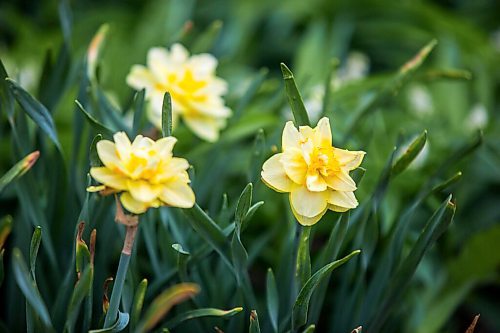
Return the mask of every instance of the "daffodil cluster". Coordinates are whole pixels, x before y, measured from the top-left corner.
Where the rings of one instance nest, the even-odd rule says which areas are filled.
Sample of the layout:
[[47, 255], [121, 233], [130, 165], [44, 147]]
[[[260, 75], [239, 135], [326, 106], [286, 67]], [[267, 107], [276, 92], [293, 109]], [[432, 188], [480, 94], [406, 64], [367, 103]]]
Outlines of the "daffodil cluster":
[[366, 152], [361, 151], [350, 151], [337, 148], [332, 146], [332, 137], [329, 119], [325, 117], [320, 120], [315, 128], [307, 126], [300, 126], [298, 130], [291, 121], [286, 123], [282, 136], [282, 152], [274, 155], [265, 162], [261, 174], [263, 181], [270, 187], [276, 191], [289, 193], [291, 209], [298, 222], [303, 225], [312, 225], [318, 222], [328, 209], [339, 212], [343, 212], [356, 207], [358, 203], [354, 193], [357, 187], [349, 172], [360, 165]]
[[189, 208], [193, 206], [195, 201], [194, 193], [189, 185], [190, 181], [187, 171], [189, 164], [187, 160], [173, 156], [172, 150], [177, 140], [173, 137], [165, 137], [156, 141], [138, 134], [132, 143], [124, 132], [119, 132], [114, 135], [114, 142], [107, 140], [102, 140], [97, 143], [97, 153], [104, 166], [91, 168], [90, 173], [92, 177], [104, 185], [90, 188], [89, 191], [121, 192], [120, 201], [127, 210], [135, 214], [143, 213], [149, 208], [165, 205], [184, 208]]
[[218, 60], [210, 54], [189, 55], [188, 51], [180, 44], [173, 44], [170, 50], [158, 47], [150, 49], [147, 56], [147, 66], [134, 65], [127, 77], [127, 83], [132, 87], [139, 90], [145, 88], [146, 92], [146, 98], [150, 101], [149, 117], [152, 123], [161, 129], [162, 105], [165, 92], [170, 92], [172, 100], [173, 122], [177, 123], [177, 118], [181, 117], [184, 123], [198, 136], [207, 141], [213, 142], [218, 139], [220, 130], [225, 127], [227, 118], [231, 115], [231, 110], [225, 106], [222, 96], [227, 93], [227, 82], [215, 75]]

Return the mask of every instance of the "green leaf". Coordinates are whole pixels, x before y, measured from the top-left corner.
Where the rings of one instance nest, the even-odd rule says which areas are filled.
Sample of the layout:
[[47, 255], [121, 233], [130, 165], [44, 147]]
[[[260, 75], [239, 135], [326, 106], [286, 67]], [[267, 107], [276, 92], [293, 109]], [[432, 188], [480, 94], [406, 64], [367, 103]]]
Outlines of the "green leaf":
[[143, 279], [139, 284], [135, 293], [134, 300], [132, 306], [131, 316], [130, 321], [130, 331], [133, 332], [140, 317], [142, 310], [145, 296], [148, 284], [148, 280], [147, 279]]
[[29, 170], [30, 170], [35, 163], [38, 159], [40, 154], [38, 150], [29, 154], [16, 164], [0, 178], [0, 194], [4, 189], [4, 188], [16, 179], [20, 177], [25, 174]]
[[246, 91], [240, 99], [237, 105], [234, 110], [234, 114], [232, 118], [232, 122], [238, 120], [241, 116], [243, 112], [254, 98], [258, 91], [261, 86], [265, 80], [269, 72], [268, 68], [263, 68], [259, 70], [259, 71], [252, 80], [249, 86]]
[[391, 174], [395, 176], [403, 172], [418, 155], [424, 147], [426, 143], [427, 135], [427, 131], [425, 130], [414, 140], [412, 142], [408, 147], [404, 153], [396, 160], [392, 167]]
[[313, 333], [315, 330], [315, 325], [313, 324], [309, 326], [302, 332], [305, 333]]
[[141, 121], [143, 117], [145, 106], [145, 89], [142, 89], [134, 95], [133, 108], [134, 112], [133, 123], [133, 127], [132, 131], [134, 135], [138, 134], [140, 129]]
[[229, 242], [221, 229], [196, 203], [193, 208], [181, 210], [188, 216], [188, 221], [196, 232], [215, 249], [227, 264], [232, 267], [231, 262], [228, 256], [228, 250]]
[[255, 138], [252, 153], [250, 165], [248, 172], [248, 182], [258, 182], [260, 178], [261, 169], [263, 164], [266, 151], [265, 137], [263, 129], [259, 129]]
[[169, 92], [165, 92], [163, 100], [162, 109], [162, 136], [164, 137], [168, 137], [172, 135], [172, 128], [173, 124], [172, 119], [172, 103], [171, 96]]
[[248, 183], [242, 192], [237, 203], [235, 215], [235, 219], [237, 226], [237, 228], [241, 228], [242, 223], [250, 208], [252, 200], [252, 193], [253, 187], [252, 183]]
[[115, 333], [120, 332], [126, 328], [129, 322], [129, 314], [127, 313], [123, 313], [119, 311], [118, 313], [118, 317], [116, 321], [111, 327], [107, 328], [99, 329], [95, 330], [91, 330], [87, 333]]
[[301, 290], [297, 298], [293, 307], [292, 314], [292, 329], [295, 330], [306, 324], [307, 320], [308, 311], [309, 303], [312, 294], [321, 281], [331, 273], [335, 269], [348, 261], [353, 257], [357, 255], [362, 251], [357, 250], [350, 253], [350, 254], [343, 258], [326, 265], [316, 272], [306, 283]]
[[100, 109], [104, 118], [109, 121], [113, 128], [115, 128], [120, 131], [126, 131], [130, 135], [130, 129], [124, 121], [122, 112], [111, 102], [107, 96], [97, 84], [93, 84], [93, 88], [97, 97]]
[[4, 277], [4, 259], [3, 261], [5, 251], [4, 249], [0, 249], [0, 288], [3, 283]]
[[173, 286], [163, 292], [153, 300], [152, 304], [148, 308], [143, 318], [139, 324], [135, 332], [146, 332], [152, 329], [170, 310], [173, 306], [186, 300], [194, 296], [199, 293], [200, 289], [198, 285], [191, 283], [182, 283]]
[[73, 332], [75, 323], [76, 323], [81, 304], [86, 296], [87, 296], [92, 285], [93, 277], [93, 267], [87, 266], [76, 285], [73, 291], [67, 310], [67, 317], [65, 325], [65, 330], [69, 332]]
[[53, 330], [50, 316], [46, 306], [34, 282], [29, 273], [28, 268], [22, 256], [21, 252], [18, 248], [14, 248], [12, 252], [14, 277], [19, 287], [26, 298], [26, 299], [35, 312], [40, 318], [44, 326], [51, 331]]
[[11, 232], [12, 228], [12, 223], [13, 221], [11, 216], [7, 215], [0, 220], [0, 250], [2, 250], [4, 246], [5, 242], [7, 238]]
[[241, 231], [244, 231], [246, 228], [248, 224], [247, 222], [249, 222], [255, 213], [264, 203], [264, 201], [259, 201], [250, 207], [247, 213], [244, 218], [241, 228]]
[[381, 305], [379, 306], [375, 315], [369, 322], [371, 323], [367, 331], [370, 332], [378, 332], [393, 308], [398, 304], [398, 300], [413, 276], [422, 258], [427, 251], [444, 232], [452, 222], [455, 211], [455, 206], [451, 201], [451, 194], [441, 205], [427, 222], [425, 227], [409, 254], [400, 266], [389, 282], [389, 288], [385, 295]]
[[260, 327], [257, 311], [256, 310], [252, 310], [250, 316], [250, 322], [249, 329], [249, 333], [259, 333], [261, 332]]
[[311, 126], [308, 115], [301, 96], [296, 84], [293, 74], [287, 66], [284, 63], [280, 63], [281, 69], [285, 83], [285, 88], [288, 99], [295, 121], [295, 125], [300, 126]]
[[42, 130], [51, 140], [59, 150], [61, 150], [61, 146], [57, 136], [56, 128], [52, 117], [44, 105], [39, 102], [20, 86], [16, 82], [9, 78], [5, 80], [7, 80], [10, 85], [10, 89], [17, 101], [21, 107], [27, 114]]
[[215, 20], [200, 34], [194, 42], [191, 50], [193, 54], [210, 51], [217, 39], [220, 35], [221, 30], [223, 26], [223, 22], [220, 20]]
[[37, 226], [34, 231], [32, 237], [30, 247], [30, 269], [31, 275], [36, 284], [36, 277], [35, 273], [36, 265], [36, 261], [39, 248], [41, 241], [41, 227]]
[[79, 101], [75, 100], [75, 102], [80, 110], [83, 114], [89, 123], [96, 131], [97, 132], [102, 134], [108, 137], [112, 137], [114, 132], [114, 131], [110, 129], [106, 126], [101, 123], [85, 110], [85, 108], [81, 105]]
[[203, 317], [213, 317], [228, 318], [233, 316], [238, 313], [239, 313], [244, 309], [241, 307], [236, 307], [229, 310], [224, 310], [213, 308], [207, 308], [197, 309], [185, 312], [178, 315], [167, 322], [165, 326], [166, 326], [170, 329], [174, 328], [183, 322], [187, 320]]
[[63, 0], [59, 2], [58, 10], [61, 27], [63, 34], [65, 43], [70, 46], [71, 38], [73, 21], [72, 12], [69, 4], [69, 0]]
[[0, 59], [0, 109], [5, 111], [8, 117], [8, 118], [12, 118], [14, 113], [14, 98], [8, 86], [6, 79], [8, 76], [2, 61]]
[[267, 308], [269, 315], [270, 319], [274, 332], [278, 332], [278, 325], [279, 303], [279, 298], [275, 278], [273, 272], [270, 267], [267, 272], [266, 279], [266, 294]]
[[89, 154], [90, 166], [93, 167], [99, 167], [103, 165], [99, 157], [97, 150], [97, 143], [103, 139], [103, 137], [101, 134], [97, 134], [93, 139], [90, 148]]

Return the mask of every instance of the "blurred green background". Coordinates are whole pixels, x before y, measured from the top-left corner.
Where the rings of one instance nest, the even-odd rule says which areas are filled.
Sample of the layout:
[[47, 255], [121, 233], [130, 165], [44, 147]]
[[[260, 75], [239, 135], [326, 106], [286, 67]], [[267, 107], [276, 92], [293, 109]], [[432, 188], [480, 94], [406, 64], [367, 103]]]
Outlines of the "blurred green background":
[[[400, 307], [395, 313], [386, 332], [463, 332], [476, 313], [482, 314], [477, 332], [500, 332], [500, 121], [500, 2], [496, 1], [266, 1], [177, 0], [165, 1], [113, 0], [71, 1], [0, 1], [0, 56], [10, 76], [41, 100], [53, 114], [66, 159], [71, 159], [75, 132], [73, 120], [83, 57], [93, 36], [102, 24], [109, 23], [109, 30], [103, 49], [98, 71], [100, 84], [110, 99], [122, 110], [128, 110], [135, 92], [125, 84], [125, 77], [133, 64], [144, 64], [148, 48], [180, 41], [195, 53], [210, 52], [219, 59], [218, 75], [230, 82], [227, 103], [235, 112], [218, 144], [212, 145], [199, 141], [181, 125], [173, 134], [180, 138], [175, 154], [188, 157], [195, 170], [194, 186], [198, 203], [215, 217], [218, 213], [225, 192], [233, 203], [248, 180], [255, 183], [254, 199], [266, 201], [245, 232], [244, 241], [256, 245], [250, 275], [258, 293], [263, 294], [266, 269], [284, 260], [272, 249], [280, 246], [286, 238], [275, 224], [285, 223], [287, 204], [282, 196], [271, 192], [257, 180], [260, 165], [253, 165], [254, 139], [259, 129], [263, 128], [266, 138], [265, 158], [273, 145], [280, 146], [279, 137], [285, 120], [290, 118], [279, 68], [280, 61], [286, 63], [293, 71], [314, 123], [318, 118], [332, 61], [337, 62], [328, 90], [325, 114], [330, 117], [335, 145], [369, 152], [362, 166], [368, 170], [356, 195], [361, 203], [368, 198], [396, 142], [408, 143], [425, 129], [429, 132], [426, 147], [405, 173], [393, 182], [378, 212], [377, 239], [382, 250], [385, 235], [425, 181], [437, 171], [444, 180], [461, 170], [462, 178], [451, 190], [457, 203], [457, 212], [452, 226], [424, 258]], [[434, 38], [439, 43], [412, 79], [390, 89], [373, 104], [402, 65]], [[48, 49], [55, 59], [65, 39], [70, 55], [54, 65], [61, 70], [53, 83], [58, 93], [48, 96], [39, 84]], [[0, 122], [0, 174], [4, 173], [17, 159], [12, 152], [9, 124], [2, 112]], [[414, 242], [428, 216], [442, 200], [431, 197], [415, 214], [416, 224], [411, 227], [405, 245]], [[357, 323], [332, 324], [330, 313], [339, 313], [339, 303], [326, 301], [317, 332], [335, 331]], [[5, 301], [14, 285], [4, 283], [0, 292], [3, 305], [0, 316], [15, 331], [23, 329]], [[329, 215], [317, 226], [317, 235], [312, 246], [313, 257], [325, 241], [335, 218]], [[0, 213], [18, 215], [20, 207], [14, 192], [2, 193]], [[106, 259], [106, 272], [96, 273], [101, 280], [112, 273], [120, 240], [112, 240], [113, 257]], [[76, 166], [75, 188], [84, 189], [88, 162]], [[10, 248], [23, 243], [22, 229], [18, 229], [7, 243]], [[259, 82], [250, 101], [244, 99], [254, 82]], [[71, 10], [61, 24], [58, 12]], [[468, 154], [459, 148], [469, 144], [473, 146]], [[70, 238], [59, 241], [69, 250]], [[150, 268], [144, 266], [141, 271], [150, 274]], [[44, 266], [43, 271], [50, 276], [50, 269]], [[478, 148], [473, 143], [481, 137]]]

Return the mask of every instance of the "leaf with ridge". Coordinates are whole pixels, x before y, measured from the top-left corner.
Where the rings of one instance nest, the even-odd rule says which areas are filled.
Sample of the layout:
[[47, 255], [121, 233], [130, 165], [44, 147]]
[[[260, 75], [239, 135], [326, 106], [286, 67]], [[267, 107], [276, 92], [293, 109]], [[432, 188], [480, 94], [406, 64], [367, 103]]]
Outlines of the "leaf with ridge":
[[163, 137], [167, 137], [172, 136], [173, 119], [172, 118], [172, 101], [171, 96], [169, 92], [165, 92], [163, 100], [162, 109], [162, 135]]
[[270, 319], [274, 332], [278, 332], [278, 325], [279, 303], [279, 298], [275, 278], [273, 272], [270, 267], [267, 272], [266, 279], [266, 298], [267, 308], [269, 315]]
[[405, 151], [393, 164], [391, 172], [394, 177], [404, 171], [411, 163], [415, 159], [425, 146], [427, 137], [427, 131], [425, 130], [414, 140], [411, 143]]
[[295, 126], [311, 126], [309, 119], [304, 103], [295, 81], [293, 74], [287, 66], [283, 63], [280, 63], [281, 69], [285, 83], [285, 88], [288, 99], [295, 121]]
[[129, 314], [127, 313], [123, 313], [119, 311], [118, 313], [118, 317], [116, 321], [111, 327], [107, 328], [92, 330], [91, 330], [87, 333], [115, 333], [120, 332], [126, 328], [129, 322]]
[[241, 307], [236, 307], [229, 310], [224, 310], [213, 308], [207, 308], [197, 309], [185, 312], [178, 315], [167, 322], [165, 326], [166, 326], [170, 329], [174, 328], [183, 322], [187, 320], [203, 317], [210, 317], [229, 318], [239, 313], [244, 309]]

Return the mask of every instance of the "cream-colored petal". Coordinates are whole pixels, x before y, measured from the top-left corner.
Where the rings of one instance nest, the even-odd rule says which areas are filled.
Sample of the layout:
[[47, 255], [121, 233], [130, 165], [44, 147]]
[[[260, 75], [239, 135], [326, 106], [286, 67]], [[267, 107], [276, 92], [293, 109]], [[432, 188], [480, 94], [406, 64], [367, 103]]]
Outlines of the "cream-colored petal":
[[327, 177], [325, 179], [329, 187], [333, 189], [333, 190], [342, 191], [353, 191], [357, 188], [355, 183], [353, 179], [347, 174], [341, 171], [339, 171], [334, 174]]
[[301, 215], [297, 213], [292, 205], [291, 206], [292, 212], [299, 223], [304, 226], [310, 226], [316, 224], [323, 216], [326, 213], [327, 209], [326, 207], [322, 212], [317, 215], [313, 217], [308, 217]]
[[127, 179], [117, 173], [112, 171], [106, 167], [92, 167], [90, 171], [91, 176], [97, 181], [111, 188], [118, 190], [127, 190]]
[[128, 161], [129, 158], [132, 150], [131, 143], [126, 133], [124, 132], [116, 132], [113, 137], [115, 142], [115, 145], [118, 155], [122, 161]]
[[314, 141], [315, 139], [315, 130], [313, 129], [309, 126], [299, 126], [299, 130], [301, 139], [303, 141], [309, 140]]
[[332, 137], [330, 123], [329, 118], [325, 117], [324, 117], [319, 120], [319, 121], [315, 129], [316, 140], [315, 144], [322, 146], [330, 146], [332, 142]]
[[160, 156], [165, 157], [171, 156], [173, 148], [177, 140], [175, 137], [165, 137], [158, 140], [154, 143], [153, 148]]
[[157, 77], [162, 74], [166, 73], [171, 65], [170, 56], [168, 52], [165, 48], [159, 47], [153, 47], [148, 51], [147, 58], [147, 65], [151, 72]]
[[137, 90], [140, 90], [144, 88], [147, 90], [153, 89], [156, 80], [154, 76], [149, 69], [141, 65], [133, 65], [130, 72], [126, 77], [126, 81], [128, 85]]
[[302, 155], [307, 165], [310, 165], [311, 163], [311, 155], [313, 154], [314, 150], [314, 144], [312, 140], [308, 139], [306, 139], [308, 140], [301, 144], [301, 147]]
[[268, 186], [274, 190], [280, 192], [291, 192], [294, 185], [292, 181], [286, 174], [283, 166], [280, 161], [283, 153], [279, 153], [272, 156], [263, 164], [261, 175], [263, 182]]
[[307, 165], [300, 150], [292, 148], [289, 148], [282, 153], [280, 160], [281, 164], [282, 164], [287, 176], [293, 181], [298, 184], [304, 184], [307, 172]]
[[349, 192], [337, 191], [332, 190], [330, 191], [329, 192], [328, 203], [333, 205], [336, 206], [347, 209], [351, 209], [354, 208], [358, 206], [358, 202], [353, 192]]
[[329, 209], [336, 212], [345, 212], [349, 210], [351, 208], [346, 208], [330, 204], [328, 205], [328, 209]]
[[282, 150], [284, 151], [288, 149], [293, 148], [300, 149], [300, 137], [299, 133], [297, 129], [294, 125], [292, 121], [288, 121], [285, 125], [282, 135]]
[[312, 173], [308, 173], [306, 177], [306, 185], [308, 190], [310, 191], [317, 192], [321, 192], [326, 190], [327, 188], [327, 184], [323, 177], [318, 172], [314, 172]]
[[177, 180], [170, 181], [164, 184], [163, 192], [160, 195], [160, 199], [167, 204], [174, 207], [186, 208], [190, 208], [194, 206], [195, 201], [195, 197], [194, 193], [191, 188], [188, 184], [180, 180], [176, 179]]
[[308, 190], [304, 185], [299, 187], [295, 187], [290, 194], [290, 202], [297, 214], [307, 217], [314, 217], [324, 212], [327, 207], [328, 193], [327, 191], [321, 192], [312, 192]]
[[219, 127], [217, 123], [214, 118], [204, 117], [193, 117], [185, 115], [183, 119], [186, 125], [199, 137], [209, 142], [214, 142], [218, 140], [219, 136]]
[[214, 73], [217, 66], [217, 59], [210, 54], [205, 53], [203, 54], [193, 55], [189, 60], [189, 65], [192, 70], [197, 77], [204, 77], [208, 75], [212, 75]]
[[366, 153], [363, 151], [350, 151], [342, 149], [334, 148], [334, 156], [338, 161], [341, 167], [349, 171], [357, 168], [361, 164], [364, 157]]
[[122, 163], [117, 153], [116, 147], [114, 143], [108, 140], [101, 140], [97, 143], [96, 147], [99, 157], [103, 164], [110, 169], [114, 169]]
[[146, 148], [148, 148], [154, 145], [155, 141], [154, 141], [148, 137], [145, 137], [141, 135], [137, 135], [133, 142], [132, 143], [132, 149], [135, 150]]
[[170, 57], [171, 61], [175, 63], [177, 65], [185, 63], [188, 59], [189, 55], [189, 53], [184, 46], [178, 43], [176, 43], [171, 46], [170, 51]]
[[139, 201], [135, 200], [128, 192], [123, 192], [120, 197], [120, 200], [125, 209], [130, 212], [135, 214], [139, 214], [143, 213], [149, 208], [149, 204]]
[[153, 185], [146, 181], [142, 180], [127, 180], [127, 186], [128, 190], [134, 199], [138, 201], [145, 202], [150, 202], [156, 199], [160, 194], [162, 190], [161, 185]]

